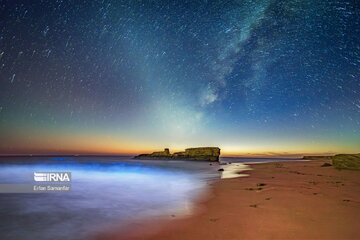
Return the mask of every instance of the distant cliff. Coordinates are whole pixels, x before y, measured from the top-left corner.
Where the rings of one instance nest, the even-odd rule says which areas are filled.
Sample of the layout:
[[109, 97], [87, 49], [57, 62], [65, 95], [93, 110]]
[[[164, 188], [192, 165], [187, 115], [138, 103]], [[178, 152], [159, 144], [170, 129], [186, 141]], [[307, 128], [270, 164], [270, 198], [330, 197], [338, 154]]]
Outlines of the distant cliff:
[[303, 159], [306, 160], [331, 160], [332, 158], [332, 156], [303, 156]]
[[189, 148], [184, 150], [186, 151], [182, 152], [177, 152], [173, 154], [171, 154], [168, 148], [165, 148], [164, 151], [156, 152], [154, 152], [150, 154], [141, 154], [135, 157], [137, 159], [153, 159], [157, 158], [164, 159], [175, 159], [192, 160], [213, 161], [219, 161], [220, 152], [220, 148], [216, 147], [200, 147], [198, 148]]

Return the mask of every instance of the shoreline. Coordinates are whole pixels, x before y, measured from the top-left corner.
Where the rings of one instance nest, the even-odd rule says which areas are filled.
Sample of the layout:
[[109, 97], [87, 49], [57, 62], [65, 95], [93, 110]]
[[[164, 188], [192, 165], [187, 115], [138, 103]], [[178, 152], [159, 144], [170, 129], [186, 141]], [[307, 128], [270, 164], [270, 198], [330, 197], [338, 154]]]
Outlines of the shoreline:
[[173, 240], [185, 239], [360, 239], [360, 233], [357, 228], [358, 217], [360, 213], [360, 171], [337, 170], [332, 167], [320, 167], [327, 160], [315, 160], [311, 161], [276, 162], [249, 164], [252, 169], [240, 173], [250, 175], [246, 177], [223, 179], [211, 183], [211, 193], [197, 202], [198, 209], [192, 216], [177, 220], [154, 222], [140, 228], [132, 224], [134, 235], [112, 234], [110, 238], [96, 238], [101, 239], [165, 239]]
[[192, 200], [191, 212], [174, 214], [169, 214], [153, 218], [140, 218], [136, 220], [132, 221], [127, 224], [128, 228], [127, 229], [119, 230], [116, 229], [116, 224], [112, 224], [106, 229], [98, 233], [91, 237], [91, 239], [100, 240], [130, 240], [151, 239], [164, 231], [164, 229], [174, 231], [178, 230], [180, 225], [182, 226], [188, 219], [192, 219], [194, 217], [202, 215], [206, 213], [206, 204], [210, 199], [214, 198], [213, 189], [214, 185], [221, 180], [220, 178], [215, 180], [207, 180], [207, 188], [200, 193], [196, 198]]

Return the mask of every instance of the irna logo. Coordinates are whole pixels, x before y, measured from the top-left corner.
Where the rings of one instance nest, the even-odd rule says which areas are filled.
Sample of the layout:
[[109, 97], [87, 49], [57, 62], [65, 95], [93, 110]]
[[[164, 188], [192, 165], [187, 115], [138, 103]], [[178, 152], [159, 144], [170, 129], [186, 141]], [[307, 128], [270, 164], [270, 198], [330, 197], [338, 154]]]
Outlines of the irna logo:
[[71, 173], [69, 172], [34, 172], [34, 181], [39, 182], [70, 182], [71, 180]]

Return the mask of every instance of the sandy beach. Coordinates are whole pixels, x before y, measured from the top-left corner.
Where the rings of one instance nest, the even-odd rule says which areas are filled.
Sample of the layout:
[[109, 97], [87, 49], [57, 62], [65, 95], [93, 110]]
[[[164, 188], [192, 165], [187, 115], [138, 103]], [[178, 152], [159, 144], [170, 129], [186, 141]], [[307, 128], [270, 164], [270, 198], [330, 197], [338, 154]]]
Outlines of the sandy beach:
[[[158, 226], [152, 231], [145, 231], [141, 234], [142, 230], [137, 229], [134, 239], [235, 239], [360, 239], [359, 223], [360, 209], [360, 171], [336, 170], [332, 166], [322, 167], [325, 161], [317, 161], [290, 162], [253, 164], [248, 177], [221, 180], [213, 184], [212, 195], [200, 204], [200, 211], [190, 218], [179, 220], [174, 220], [167, 224], [161, 223], [162, 227]], [[124, 239], [124, 235], [110, 234], [107, 239]]]

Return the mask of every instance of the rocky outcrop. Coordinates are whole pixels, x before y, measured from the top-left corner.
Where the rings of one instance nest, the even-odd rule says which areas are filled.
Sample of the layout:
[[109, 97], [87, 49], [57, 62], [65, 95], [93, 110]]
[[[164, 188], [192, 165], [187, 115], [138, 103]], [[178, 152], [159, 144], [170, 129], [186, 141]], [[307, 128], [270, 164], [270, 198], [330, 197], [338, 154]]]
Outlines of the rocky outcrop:
[[339, 154], [332, 157], [332, 164], [335, 168], [340, 169], [359, 170], [360, 170], [360, 153], [358, 154]]
[[167, 148], [165, 148], [164, 151], [154, 152], [150, 154], [141, 154], [135, 157], [136, 158], [170, 158], [173, 156], [170, 153], [169, 149]]
[[304, 156], [303, 159], [306, 160], [324, 160], [326, 161], [331, 160], [332, 164], [328, 163], [324, 163], [321, 167], [326, 167], [333, 166], [338, 169], [339, 169], [360, 170], [360, 153], [358, 154], [338, 154], [334, 156]]
[[150, 154], [142, 154], [135, 157], [137, 159], [153, 159], [157, 158], [164, 159], [177, 159], [190, 160], [211, 161], [219, 161], [220, 152], [220, 148], [216, 147], [201, 147], [197, 148], [189, 148], [184, 150], [186, 151], [182, 152], [177, 152], [173, 154], [170, 154], [169, 148], [165, 148], [164, 151], [158, 152], [154, 152]]

